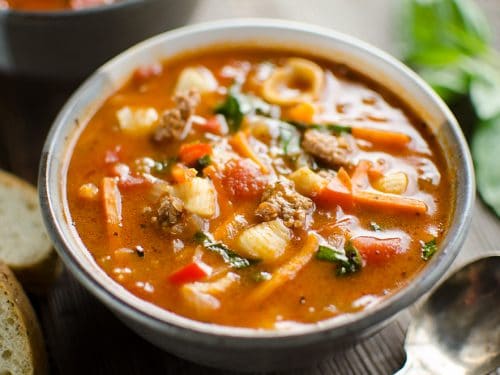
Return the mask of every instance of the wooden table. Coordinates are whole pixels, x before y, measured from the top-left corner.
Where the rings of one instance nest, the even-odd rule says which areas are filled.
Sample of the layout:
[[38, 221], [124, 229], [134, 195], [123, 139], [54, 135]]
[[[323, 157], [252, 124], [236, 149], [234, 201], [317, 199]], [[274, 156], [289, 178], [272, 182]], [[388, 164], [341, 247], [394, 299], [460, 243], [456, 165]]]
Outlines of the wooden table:
[[[215, 374], [221, 371], [204, 368], [179, 359], [161, 351], [135, 335], [90, 294], [66, 271], [47, 296], [32, 298], [41, 319], [50, 356], [51, 367], [53, 374]], [[396, 0], [353, 0], [349, 2], [338, 0], [255, 0], [202, 0], [191, 18], [191, 22], [238, 16], [259, 16], [291, 19], [314, 23], [334, 28], [359, 37], [395, 54], [399, 51], [394, 24], [397, 19], [395, 10]], [[72, 90], [76, 87], [76, 83], [64, 84], [45, 83], [0, 77], [0, 167], [9, 170], [33, 182], [36, 180], [38, 160], [44, 137], [53, 118]], [[293, 374], [390, 374], [399, 368], [404, 361], [403, 340], [411, 314], [411, 309], [400, 313], [395, 321], [379, 333], [364, 341], [333, 356], [328, 360], [310, 369], [291, 372]], [[463, 250], [453, 267], [484, 251], [500, 248], [500, 222], [478, 201], [475, 208], [472, 227]], [[500, 10], [496, 0], [481, 0], [480, 4], [486, 11], [492, 22], [500, 19]], [[499, 28], [496, 35], [500, 37]]]

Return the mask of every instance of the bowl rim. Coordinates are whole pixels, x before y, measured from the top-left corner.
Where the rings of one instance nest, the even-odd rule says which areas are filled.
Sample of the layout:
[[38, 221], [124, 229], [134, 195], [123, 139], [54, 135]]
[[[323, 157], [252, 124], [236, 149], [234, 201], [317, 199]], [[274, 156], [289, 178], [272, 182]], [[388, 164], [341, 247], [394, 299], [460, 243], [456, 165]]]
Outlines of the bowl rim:
[[73, 9], [45, 10], [18, 10], [10, 8], [2, 9], [0, 7], [0, 16], [5, 15], [22, 18], [23, 17], [35, 19], [42, 19], [65, 18], [75, 16], [82, 16], [109, 11], [117, 10], [127, 6], [136, 5], [153, 0], [120, 0], [120, 1], [109, 4], [100, 5], [77, 9]]
[[[263, 18], [235, 18], [237, 19], [213, 21], [187, 26], [163, 33], [140, 43], [120, 54], [104, 65], [84, 82], [63, 107], [51, 128], [44, 146], [40, 164], [38, 185], [43, 218], [48, 232], [64, 262], [83, 285], [114, 310], [132, 320], [190, 341], [209, 345], [227, 343], [234, 345], [249, 345], [249, 338], [254, 345], [281, 346], [303, 345], [321, 338], [327, 340], [369, 329], [387, 320], [401, 310], [409, 306], [433, 287], [444, 274], [460, 250], [472, 218], [472, 211], [475, 195], [475, 183], [471, 157], [463, 134], [451, 111], [430, 87], [409, 68], [392, 56], [354, 37], [323, 27], [292, 21]], [[157, 44], [199, 33], [207, 33], [235, 28], [262, 28], [276, 31], [283, 30], [310, 34], [348, 44], [352, 47], [376, 58], [380, 62], [398, 70], [434, 103], [444, 118], [454, 140], [458, 157], [463, 167], [463, 181], [459, 181], [456, 191], [456, 203], [445, 240], [447, 244], [408, 284], [374, 306], [357, 313], [349, 314], [342, 319], [332, 318], [313, 324], [304, 325], [295, 330], [268, 330], [236, 327], [205, 323], [190, 319], [165, 310], [160, 318], [138, 307], [131, 293], [126, 300], [114, 294], [99, 281], [98, 277], [78, 263], [72, 249], [68, 247], [54, 216], [54, 207], [62, 206], [64, 202], [55, 202], [50, 189], [57, 183], [50, 180], [50, 166], [57, 149], [55, 142], [59, 131], [72, 125], [72, 110], [83, 93], [107, 71], [112, 71], [114, 65], [126, 60], [141, 50]]]

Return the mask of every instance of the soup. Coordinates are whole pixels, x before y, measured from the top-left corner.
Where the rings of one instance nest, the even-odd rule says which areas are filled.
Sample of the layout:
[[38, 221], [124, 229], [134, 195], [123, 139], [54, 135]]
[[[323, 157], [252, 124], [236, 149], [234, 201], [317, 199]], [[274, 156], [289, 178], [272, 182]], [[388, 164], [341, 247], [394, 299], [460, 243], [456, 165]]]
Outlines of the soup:
[[69, 9], [80, 9], [111, 4], [117, 1], [115, 0], [0, 0], [0, 9], [32, 10], [37, 11], [47, 11]]
[[124, 86], [110, 97], [90, 120], [74, 148], [67, 176], [67, 196], [72, 219], [81, 239], [100, 266], [114, 280], [135, 295], [165, 309], [199, 321], [234, 326], [282, 330], [291, 324], [306, 324], [367, 309], [409, 283], [437, 250], [448, 226], [454, 194], [442, 151], [424, 122], [390, 91], [341, 64], [287, 51], [223, 48], [179, 56], [162, 63], [139, 68]]

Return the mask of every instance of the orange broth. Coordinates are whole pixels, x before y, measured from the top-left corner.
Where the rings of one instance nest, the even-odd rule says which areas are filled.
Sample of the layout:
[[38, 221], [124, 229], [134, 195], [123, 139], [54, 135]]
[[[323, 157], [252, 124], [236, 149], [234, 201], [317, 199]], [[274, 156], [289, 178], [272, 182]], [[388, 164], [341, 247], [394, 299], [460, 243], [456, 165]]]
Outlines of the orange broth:
[[[441, 148], [421, 119], [390, 91], [343, 65], [309, 56], [282, 51], [224, 49], [177, 57], [157, 66], [140, 68], [128, 82], [107, 100], [92, 118], [76, 144], [68, 171], [67, 188], [69, 208], [78, 233], [95, 260], [112, 279], [137, 296], [174, 313], [200, 321], [232, 326], [279, 329], [289, 323], [311, 323], [368, 308], [407, 285], [426, 264], [423, 255], [424, 244], [440, 243], [447, 229], [454, 193]], [[356, 132], [321, 133], [353, 142], [348, 162], [341, 168], [352, 178], [361, 163], [369, 165], [367, 175], [350, 190], [348, 182], [341, 188], [348, 191], [346, 200], [337, 199], [336, 190], [324, 195], [325, 185], [305, 198], [314, 205], [306, 214], [307, 220], [297, 227], [285, 227], [288, 238], [285, 249], [263, 252], [260, 259], [239, 248], [238, 239], [242, 232], [265, 221], [255, 214], [262, 200], [262, 190], [294, 172], [298, 157], [308, 157], [308, 169], [330, 181], [337, 181], [339, 168], [326, 165], [301, 148], [298, 156], [283, 155], [268, 123], [284, 121], [297, 127], [301, 140], [311, 123], [301, 127], [289, 118], [298, 104], [273, 105], [275, 120], [267, 120], [272, 115], [246, 114], [239, 130], [268, 170], [266, 174], [237, 147], [224, 146], [229, 156], [216, 155], [217, 145], [236, 135], [224, 129], [227, 116], [214, 116], [214, 109], [227, 100], [229, 86], [241, 82], [241, 92], [262, 98], [264, 82], [280, 67], [288, 66], [290, 56], [314, 62], [322, 70], [320, 94], [312, 101], [315, 124], [340, 124], [403, 134], [410, 140], [403, 147], [355, 137]], [[216, 196], [216, 211], [209, 217], [195, 217], [198, 227], [192, 228], [193, 213], [184, 207], [179, 220], [191, 220], [180, 233], [168, 226], [158, 225], [158, 200], [178, 183], [167, 168], [188, 171], [179, 155], [180, 146], [209, 143], [212, 151], [208, 169], [198, 168], [198, 178], [208, 180]], [[176, 107], [172, 98], [180, 74], [185, 68], [201, 66], [209, 70], [217, 83], [216, 91], [203, 92], [194, 112], [197, 120], [185, 138], [154, 142], [152, 136], [165, 111]], [[357, 251], [349, 261], [352, 268], [342, 275], [340, 262], [318, 259], [318, 248], [272, 291], [257, 299], [255, 292], [279, 277], [280, 269], [293, 262], [311, 236], [326, 247], [346, 254], [353, 244]], [[116, 112], [124, 108], [153, 108], [160, 115], [149, 131], [125, 132]], [[103, 180], [106, 176], [114, 179], [122, 206], [119, 226], [111, 225], [103, 204]], [[193, 232], [203, 232], [250, 263], [246, 268], [236, 268], [219, 254], [194, 239]], [[406, 176], [406, 189], [399, 194], [387, 193], [374, 187], [382, 176], [395, 175]], [[251, 163], [251, 173], [231, 180], [227, 158]], [[378, 206], [378, 197], [412, 199], [409, 210], [392, 204]], [[146, 156], [158, 164], [148, 173], [161, 181], [151, 182], [137, 165]], [[289, 90], [307, 90], [313, 81], [290, 85]], [[375, 193], [375, 203], [359, 198], [359, 191]], [[221, 125], [214, 134], [203, 122], [204, 118]], [[412, 212], [414, 201], [424, 204], [425, 212]], [[263, 137], [258, 124], [264, 122], [270, 133]], [[194, 263], [210, 267], [210, 273], [202, 268], [188, 269]], [[282, 229], [284, 221], [279, 215], [276, 219]], [[241, 191], [237, 181], [248, 184]], [[159, 186], [165, 189], [159, 194], [154, 190]], [[186, 172], [186, 179], [194, 178]]]

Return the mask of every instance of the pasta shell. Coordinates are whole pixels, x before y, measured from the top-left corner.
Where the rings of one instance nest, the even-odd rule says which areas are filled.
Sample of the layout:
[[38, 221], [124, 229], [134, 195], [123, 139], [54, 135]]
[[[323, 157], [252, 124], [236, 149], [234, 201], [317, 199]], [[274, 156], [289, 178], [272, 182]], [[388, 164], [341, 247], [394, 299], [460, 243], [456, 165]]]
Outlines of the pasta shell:
[[406, 174], [402, 172], [399, 172], [391, 174], [385, 175], [379, 178], [372, 183], [373, 187], [378, 190], [385, 193], [396, 194], [402, 194], [406, 191], [408, 184], [408, 178]]
[[185, 68], [180, 74], [176, 86], [175, 90], [176, 94], [181, 94], [193, 89], [197, 90], [201, 93], [206, 92], [211, 92], [216, 90], [218, 86], [218, 82], [217, 81], [210, 70], [202, 66], [197, 67], [191, 67]]
[[301, 194], [308, 196], [312, 196], [320, 190], [326, 185], [327, 181], [326, 179], [320, 176], [307, 167], [302, 167], [297, 170], [287, 177], [294, 182], [296, 190]]
[[119, 125], [121, 131], [129, 135], [140, 136], [149, 133], [156, 123], [158, 122], [159, 118], [158, 112], [153, 108], [149, 107], [145, 108], [133, 108], [126, 106], [117, 111], [116, 115]]
[[263, 97], [268, 101], [275, 104], [284, 105], [291, 105], [300, 103], [313, 101], [319, 97], [323, 85], [324, 77], [323, 69], [315, 63], [309, 60], [298, 58], [290, 58], [285, 66], [276, 69], [270, 77], [264, 82], [262, 92]]
[[241, 255], [253, 259], [259, 259], [263, 261], [273, 261], [279, 258], [284, 252], [290, 241], [291, 237], [289, 229], [279, 220], [275, 220], [261, 223], [247, 229], [240, 234], [236, 242], [236, 246], [240, 254]]
[[216, 192], [211, 181], [205, 178], [196, 177], [174, 186], [174, 195], [181, 199], [184, 203], [185, 208], [190, 212], [206, 218], [214, 216], [217, 208], [216, 199]]

